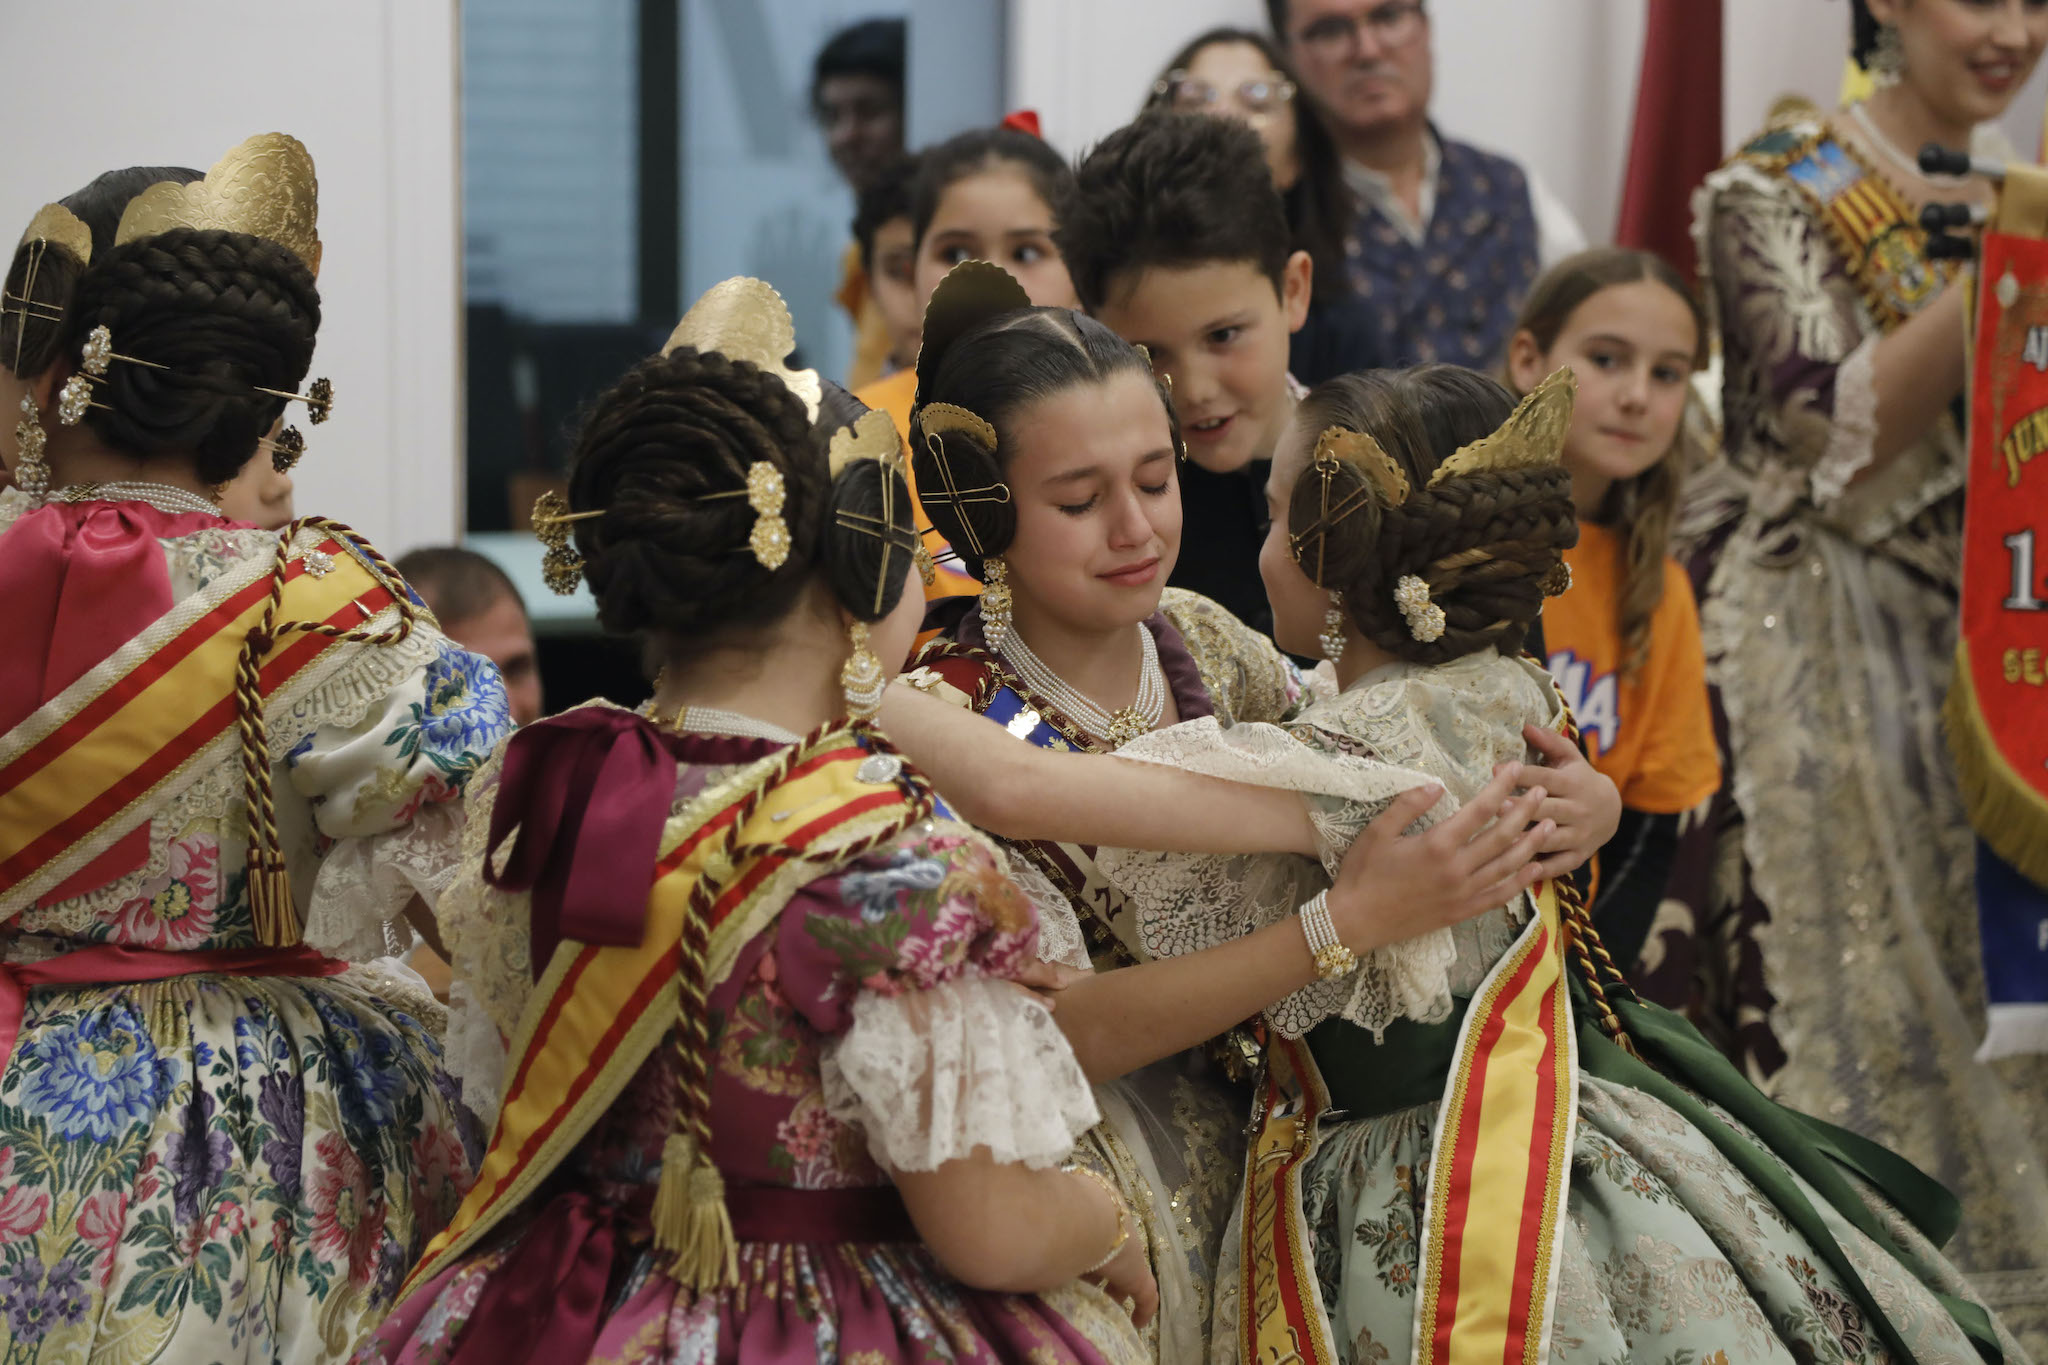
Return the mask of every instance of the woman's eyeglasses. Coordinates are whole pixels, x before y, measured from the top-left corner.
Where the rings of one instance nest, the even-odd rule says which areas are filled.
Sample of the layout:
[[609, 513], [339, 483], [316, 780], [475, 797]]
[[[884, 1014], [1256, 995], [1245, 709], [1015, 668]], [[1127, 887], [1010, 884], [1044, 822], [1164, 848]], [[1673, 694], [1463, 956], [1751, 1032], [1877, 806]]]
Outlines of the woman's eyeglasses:
[[1252, 115], [1268, 115], [1288, 104], [1297, 92], [1293, 82], [1277, 72], [1243, 82], [1233, 88], [1220, 88], [1207, 81], [1192, 77], [1185, 69], [1174, 69], [1156, 82], [1153, 88], [1154, 97], [1179, 112], [1213, 112], [1218, 104], [1232, 103]]

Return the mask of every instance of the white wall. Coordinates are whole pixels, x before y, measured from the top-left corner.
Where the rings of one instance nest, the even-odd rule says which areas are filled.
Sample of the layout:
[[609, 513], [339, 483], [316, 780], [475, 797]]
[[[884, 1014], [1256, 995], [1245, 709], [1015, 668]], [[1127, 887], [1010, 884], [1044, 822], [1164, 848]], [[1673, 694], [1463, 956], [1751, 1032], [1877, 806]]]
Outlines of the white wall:
[[335, 417], [314, 428], [295, 410], [310, 447], [296, 474], [298, 511], [333, 516], [358, 528], [393, 556], [416, 544], [453, 539], [459, 525], [461, 379], [455, 0], [178, 0], [105, 0], [84, 6], [0, 0], [0, 125], [12, 129], [0, 190], [0, 230], [8, 244], [41, 204], [69, 193], [103, 170], [133, 164], [187, 164], [203, 169], [250, 133], [291, 132], [310, 147], [319, 176], [323, 322], [312, 374], [330, 376], [336, 391]]

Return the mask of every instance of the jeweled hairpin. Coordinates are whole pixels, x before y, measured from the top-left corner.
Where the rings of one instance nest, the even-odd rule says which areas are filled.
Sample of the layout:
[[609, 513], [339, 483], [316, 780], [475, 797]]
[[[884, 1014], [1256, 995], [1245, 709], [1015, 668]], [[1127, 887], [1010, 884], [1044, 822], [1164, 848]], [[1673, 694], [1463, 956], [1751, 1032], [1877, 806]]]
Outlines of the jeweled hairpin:
[[273, 469], [279, 474], [288, 473], [302, 459], [306, 446], [305, 439], [295, 426], [286, 426], [277, 438], [261, 438], [257, 443], [258, 447], [270, 451]]
[[1410, 635], [1420, 643], [1434, 642], [1444, 634], [1447, 622], [1443, 609], [1432, 601], [1430, 586], [1425, 579], [1413, 574], [1402, 576], [1397, 582], [1393, 595], [1394, 601], [1405, 617]]
[[[918, 414], [917, 425], [923, 432], [926, 446], [937, 463], [940, 480], [939, 486], [925, 491], [922, 496], [926, 502], [944, 502], [958, 508], [970, 503], [1008, 504], [1012, 492], [1006, 483], [999, 482], [982, 487], [960, 488], [954, 475], [941, 436], [948, 432], [960, 432], [984, 444], [993, 455], [998, 445], [997, 433], [987, 421], [971, 411], [950, 403], [934, 402], [924, 406]], [[971, 551], [978, 557], [986, 554], [971, 521], [963, 514], [959, 520]]]
[[58, 408], [59, 421], [65, 425], [77, 425], [90, 407], [106, 407], [91, 400], [91, 386], [101, 381], [114, 360], [155, 369], [167, 369], [164, 365], [114, 351], [110, 328], [104, 324], [93, 328], [82, 345], [80, 367], [66, 382], [60, 392]]
[[570, 544], [570, 524], [603, 516], [604, 509], [571, 513], [567, 501], [558, 493], [549, 490], [536, 498], [530, 524], [544, 547], [542, 566], [544, 582], [551, 591], [562, 596], [575, 595], [585, 562]]
[[[1309, 473], [1321, 483], [1318, 518], [1301, 532], [1289, 535], [1290, 550], [1299, 565], [1312, 539], [1316, 549], [1316, 565], [1311, 578], [1322, 587], [1327, 537], [1333, 528], [1371, 499], [1386, 508], [1403, 505], [1411, 492], [1405, 473], [1370, 435], [1334, 425], [1324, 430], [1318, 439]], [[1360, 471], [1362, 483], [1332, 498], [1337, 474], [1346, 464]]]
[[304, 394], [261, 387], [251, 386], [254, 392], [280, 398], [290, 402], [304, 402], [308, 409], [307, 419], [311, 425], [319, 425], [330, 418], [333, 399], [333, 388], [330, 379], [322, 377], [313, 381]]

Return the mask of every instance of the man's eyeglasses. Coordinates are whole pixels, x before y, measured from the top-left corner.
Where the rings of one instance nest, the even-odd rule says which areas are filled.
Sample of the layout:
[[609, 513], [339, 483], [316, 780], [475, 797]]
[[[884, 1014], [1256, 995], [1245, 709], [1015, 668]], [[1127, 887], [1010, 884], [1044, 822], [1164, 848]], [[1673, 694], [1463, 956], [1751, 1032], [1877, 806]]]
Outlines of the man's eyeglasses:
[[1174, 69], [1154, 84], [1154, 97], [1178, 112], [1213, 112], [1220, 103], [1233, 102], [1251, 115], [1268, 115], [1287, 105], [1295, 95], [1295, 84], [1277, 72], [1242, 82], [1234, 88], [1220, 88], [1207, 81], [1192, 77], [1185, 69]]
[[1423, 0], [1389, 0], [1367, 10], [1362, 14], [1322, 16], [1304, 27], [1295, 35], [1296, 41], [1314, 57], [1324, 60], [1342, 59], [1356, 51], [1361, 31], [1369, 32], [1377, 45], [1383, 48], [1400, 47], [1412, 41], [1422, 32], [1424, 16]]

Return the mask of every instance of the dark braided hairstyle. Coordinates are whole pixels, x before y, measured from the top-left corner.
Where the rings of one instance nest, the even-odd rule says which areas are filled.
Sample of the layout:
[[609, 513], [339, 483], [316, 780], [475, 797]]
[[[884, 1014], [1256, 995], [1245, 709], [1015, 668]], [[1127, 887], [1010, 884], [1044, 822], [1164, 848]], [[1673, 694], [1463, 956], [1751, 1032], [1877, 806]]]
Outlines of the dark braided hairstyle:
[[[1371, 435], [1403, 471], [1412, 492], [1400, 507], [1383, 507], [1366, 492], [1363, 473], [1350, 462], [1340, 464], [1328, 499], [1333, 507], [1351, 498], [1356, 506], [1325, 530], [1318, 558], [1303, 554], [1303, 567], [1320, 586], [1338, 591], [1352, 620], [1371, 642], [1402, 659], [1425, 664], [1444, 663], [1488, 647], [1514, 653], [1541, 610], [1547, 580], [1579, 536], [1568, 473], [1558, 464], [1460, 474], [1429, 488], [1429, 478], [1457, 449], [1493, 434], [1516, 406], [1508, 391], [1489, 377], [1451, 365], [1427, 365], [1408, 370], [1361, 372], [1325, 381], [1300, 402], [1295, 427], [1312, 449], [1321, 431], [1334, 426]], [[1394, 596], [1398, 581], [1409, 574], [1424, 578], [1447, 621], [1442, 635], [1430, 643], [1416, 640]], [[1297, 482], [1289, 505], [1289, 529], [1307, 537], [1321, 515], [1323, 490], [1311, 466]]]
[[[202, 176], [187, 168], [137, 167], [108, 172], [62, 201], [93, 233], [92, 260], [84, 264], [56, 243], [25, 243], [11, 259], [6, 288], [62, 315], [61, 320], [11, 309], [0, 323], [0, 361], [21, 378], [37, 377], [62, 360], [74, 363], [94, 327], [109, 327], [116, 352], [151, 364], [116, 360], [95, 388], [85, 421], [105, 444], [138, 459], [190, 451], [200, 480], [218, 485], [234, 478], [281, 415], [287, 400], [253, 390], [296, 391], [310, 366], [321, 311], [313, 273], [294, 252], [274, 242], [243, 233], [180, 228], [117, 246], [113, 240], [122, 212], [134, 196], [161, 180], [185, 185]], [[32, 291], [27, 287], [32, 255], [40, 250]]]
[[[594, 403], [577, 441], [568, 498], [573, 512], [602, 511], [604, 515], [572, 524], [574, 540], [607, 631], [665, 637], [671, 648], [685, 648], [738, 627], [769, 625], [787, 615], [817, 573], [824, 573], [836, 599], [862, 620], [875, 620], [897, 604], [909, 564], [908, 551], [898, 549], [880, 613], [872, 609], [886, 541], [838, 526], [840, 508], [880, 516], [884, 478], [896, 479], [893, 505], [903, 544], [913, 541], [908, 494], [899, 473], [867, 460], [831, 478], [825, 450], [831, 433], [865, 410], [836, 385], [827, 385], [817, 426], [784, 381], [749, 362], [685, 346], [640, 362]], [[765, 461], [782, 474], [790, 548], [785, 563], [770, 571], [748, 549], [756, 515], [745, 496], [748, 468]]]

